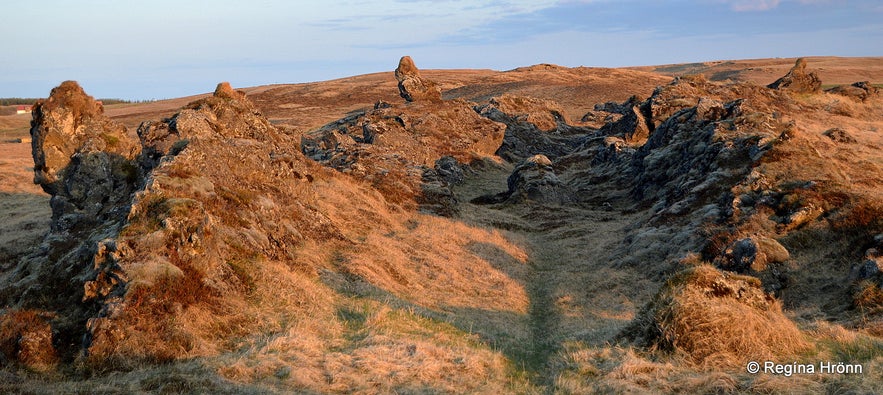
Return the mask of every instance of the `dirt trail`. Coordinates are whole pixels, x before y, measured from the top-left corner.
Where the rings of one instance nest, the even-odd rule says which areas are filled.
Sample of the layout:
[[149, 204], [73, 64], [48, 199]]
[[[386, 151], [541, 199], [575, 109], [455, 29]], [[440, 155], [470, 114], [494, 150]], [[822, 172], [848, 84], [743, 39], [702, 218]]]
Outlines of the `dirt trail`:
[[[632, 268], [615, 268], [611, 263], [628, 225], [639, 219], [637, 214], [626, 214], [601, 207], [551, 206], [521, 204], [477, 205], [464, 202], [461, 206], [461, 217], [472, 224], [496, 228], [509, 232], [510, 237], [523, 243], [529, 252], [529, 269], [520, 281], [530, 296], [529, 318], [510, 324], [529, 326], [521, 329], [508, 329], [509, 333], [530, 333], [520, 348], [508, 353], [511, 358], [532, 376], [535, 383], [541, 385], [553, 385], [556, 373], [551, 363], [558, 352], [568, 343], [580, 343], [592, 346], [600, 346], [611, 341], [616, 334], [633, 319], [636, 312], [656, 291], [657, 285]], [[477, 196], [504, 191], [510, 168], [503, 167], [484, 171], [467, 179], [457, 190], [466, 202]]]

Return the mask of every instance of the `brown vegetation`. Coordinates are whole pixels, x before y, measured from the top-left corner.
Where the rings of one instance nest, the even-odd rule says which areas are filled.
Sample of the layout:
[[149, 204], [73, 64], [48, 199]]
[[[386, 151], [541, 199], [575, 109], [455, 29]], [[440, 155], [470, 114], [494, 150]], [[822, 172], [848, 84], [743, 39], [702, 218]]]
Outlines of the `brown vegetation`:
[[739, 368], [749, 361], [790, 360], [808, 351], [810, 346], [797, 326], [783, 314], [780, 302], [764, 293], [759, 278], [726, 273], [706, 265], [698, 265], [687, 269], [671, 278], [634, 324], [634, 330], [646, 333], [628, 334], [649, 347], [684, 354], [688, 360], [710, 370], [719, 370], [723, 368]]
[[[0, 234], [39, 248], [6, 248], [0, 279], [0, 346], [4, 360], [0, 392], [80, 391], [258, 393], [277, 392], [426, 393], [761, 392], [828, 391], [879, 392], [883, 383], [873, 374], [858, 376], [747, 374], [743, 365], [750, 360], [860, 363], [869, 372], [883, 367], [881, 276], [877, 262], [883, 228], [880, 96], [871, 90], [859, 96], [823, 91], [793, 92], [699, 76], [666, 77], [648, 72], [539, 65], [503, 72], [475, 70], [421, 70], [418, 77], [441, 89], [441, 100], [406, 102], [398, 97], [393, 72], [318, 83], [235, 89], [220, 83], [213, 95], [136, 105], [101, 106], [67, 82], [39, 107], [32, 134], [44, 188], [53, 194], [51, 232], [12, 232], [17, 223], [49, 223], [46, 208], [27, 220], [3, 222]], [[20, 144], [4, 143], [1, 161], [4, 211], [49, 199], [34, 185]], [[44, 155], [57, 144], [62, 155]], [[809, 58], [807, 72], [821, 60]], [[700, 66], [680, 66], [673, 74]]]

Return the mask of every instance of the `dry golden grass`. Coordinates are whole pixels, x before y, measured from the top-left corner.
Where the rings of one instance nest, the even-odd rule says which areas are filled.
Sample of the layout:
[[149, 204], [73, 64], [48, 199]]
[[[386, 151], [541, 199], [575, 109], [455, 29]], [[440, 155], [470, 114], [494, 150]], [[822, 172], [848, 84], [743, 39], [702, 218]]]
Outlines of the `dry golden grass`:
[[238, 355], [232, 354], [218, 359], [219, 373], [228, 379], [242, 383], [264, 384], [295, 391], [341, 392], [365, 394], [399, 392], [434, 392], [457, 393], [492, 392], [499, 393], [510, 392], [513, 384], [512, 369], [504, 356], [482, 344], [476, 336], [462, 331], [448, 324], [429, 319], [405, 310], [393, 309], [380, 302], [358, 298], [343, 298], [328, 306], [336, 306], [336, 311], [322, 317], [293, 320], [289, 329], [255, 340]]
[[[773, 58], [769, 59], [756, 59], [716, 61], [697, 63], [634, 67], [629, 69], [652, 71], [666, 75], [675, 76], [690, 74], [702, 74], [714, 81], [732, 80], [741, 81], [747, 81], [760, 85], [768, 85], [789, 71], [795, 63], [795, 58]], [[808, 68], [818, 73], [823, 83], [827, 85], [848, 84], [859, 81], [871, 81], [876, 84], [883, 83], [883, 69], [880, 65], [880, 57], [806, 57]]]
[[872, 281], [865, 280], [856, 285], [857, 290], [854, 294], [853, 299], [853, 303], [865, 314], [874, 314], [883, 311], [883, 290], [880, 289], [879, 284], [875, 283]]
[[[528, 297], [524, 287], [509, 276], [506, 271], [519, 271], [518, 267], [526, 264], [527, 256], [524, 250], [504, 238], [499, 232], [474, 228], [448, 219], [427, 215], [413, 217], [408, 229], [388, 234], [370, 233], [364, 245], [354, 251], [345, 253], [343, 267], [352, 274], [357, 275], [377, 286], [422, 306], [432, 308], [449, 307], [478, 309], [525, 314], [528, 306]], [[469, 249], [479, 247], [495, 255], [491, 262]]]
[[38, 371], [51, 371], [59, 361], [59, 357], [51, 345], [52, 334], [49, 322], [53, 317], [49, 314], [34, 310], [6, 309], [0, 312], [0, 356], [7, 363], [18, 362], [30, 369]]
[[744, 391], [743, 379], [732, 371], [707, 371], [695, 370], [678, 361], [658, 361], [633, 349], [607, 346], [595, 348], [579, 344], [570, 344], [567, 350], [559, 356], [560, 372], [555, 381], [553, 392], [557, 394], [621, 393], [735, 393]]
[[452, 307], [481, 309], [522, 314], [527, 310], [527, 297], [522, 285], [513, 280], [506, 272], [523, 270], [527, 257], [524, 248], [507, 239], [500, 231], [467, 225], [452, 219], [398, 211], [398, 207], [387, 205], [380, 193], [334, 178], [316, 182], [317, 203], [330, 220], [353, 244], [340, 250], [331, 268], [360, 278], [399, 297], [428, 308]]
[[49, 196], [37, 185], [33, 183], [33, 160], [31, 156], [31, 144], [5, 142], [8, 137], [17, 137], [28, 136], [27, 127], [23, 127], [24, 131], [18, 132], [14, 130], [7, 134], [2, 121], [4, 117], [0, 117], [0, 218], [4, 218], [0, 223], [0, 267], [5, 268], [11, 265], [22, 255], [32, 248], [38, 245], [48, 229], [51, 212], [49, 205]]
[[[787, 364], [796, 362], [816, 365], [815, 373], [790, 375], [761, 373], [752, 375], [746, 372], [745, 365], [719, 368], [709, 370], [684, 360], [682, 355], [662, 354], [618, 346], [592, 346], [580, 343], [569, 343], [555, 360], [556, 374], [553, 392], [560, 394], [609, 393], [677, 393], [718, 394], [723, 393], [756, 394], [879, 393], [883, 387], [876, 372], [883, 366], [883, 342], [877, 338], [822, 321], [815, 321], [805, 333], [815, 352], [794, 359], [782, 358], [771, 361]], [[860, 364], [864, 373], [840, 375], [819, 372], [818, 363], [825, 362]]]
[[643, 327], [637, 330], [649, 331], [645, 338], [649, 345], [681, 355], [688, 361], [708, 370], [741, 367], [748, 361], [768, 360], [795, 357], [810, 350], [810, 344], [805, 336], [790, 319], [785, 316], [780, 302], [769, 297], [761, 288], [760, 280], [754, 277], [725, 273], [707, 265], [691, 266], [673, 277], [650, 305], [643, 319], [636, 322]]
[[19, 115], [0, 116], [0, 143], [5, 143], [13, 139], [18, 138], [29, 137], [29, 133], [31, 116], [30, 114], [17, 114]]

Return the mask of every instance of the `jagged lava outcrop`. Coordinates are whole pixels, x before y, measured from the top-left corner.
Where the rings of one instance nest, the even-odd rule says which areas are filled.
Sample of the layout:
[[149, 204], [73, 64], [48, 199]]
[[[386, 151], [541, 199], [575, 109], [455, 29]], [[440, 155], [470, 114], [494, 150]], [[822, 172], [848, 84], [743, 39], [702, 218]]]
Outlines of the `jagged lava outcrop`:
[[[238, 305], [249, 289], [248, 273], [228, 263], [262, 252], [270, 259], [281, 259], [287, 248], [311, 237], [342, 238], [339, 231], [309, 203], [316, 199], [304, 186], [321, 179], [324, 170], [300, 154], [295, 140], [278, 132], [242, 94], [221, 83], [213, 96], [193, 103], [167, 120], [143, 123], [136, 134], [102, 115], [101, 106], [69, 80], [54, 90], [48, 99], [37, 104], [32, 129], [36, 179], [52, 196], [53, 222], [40, 252], [24, 259], [14, 270], [4, 274], [3, 302], [17, 308], [49, 311], [53, 328], [53, 346], [64, 359], [83, 357], [99, 364], [130, 364], [142, 360], [160, 360], [212, 353], [211, 341], [201, 336], [216, 337], [187, 317], [197, 311], [215, 317], [205, 321], [222, 326], [251, 319]], [[184, 327], [169, 325], [165, 316], [192, 323]]]

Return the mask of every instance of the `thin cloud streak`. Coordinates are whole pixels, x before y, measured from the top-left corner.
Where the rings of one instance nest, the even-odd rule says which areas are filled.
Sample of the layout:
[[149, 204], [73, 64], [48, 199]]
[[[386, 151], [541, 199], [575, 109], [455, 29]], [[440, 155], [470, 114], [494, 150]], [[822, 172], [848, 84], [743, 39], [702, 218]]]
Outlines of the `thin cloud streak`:
[[780, 0], [735, 0], [727, 2], [731, 4], [731, 9], [738, 12], [755, 11], [764, 11], [772, 9], [778, 7]]

